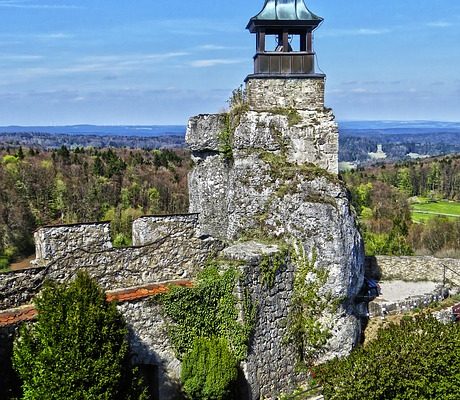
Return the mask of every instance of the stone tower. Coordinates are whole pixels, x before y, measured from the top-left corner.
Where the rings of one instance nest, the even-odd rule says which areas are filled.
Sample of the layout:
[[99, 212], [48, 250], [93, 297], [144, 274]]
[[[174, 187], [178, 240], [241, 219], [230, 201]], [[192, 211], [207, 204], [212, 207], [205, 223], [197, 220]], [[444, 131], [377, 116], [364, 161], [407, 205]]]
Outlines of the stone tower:
[[[230, 245], [223, 253], [244, 263], [243, 281], [258, 306], [257, 320], [245, 371], [251, 399], [272, 398], [291, 390], [306, 377], [294, 372], [295, 347], [293, 343], [286, 343], [286, 324], [294, 292], [294, 282], [302, 263], [312, 263], [316, 272], [307, 276], [313, 281], [320, 276], [326, 277], [314, 294], [330, 303], [316, 313], [318, 321], [330, 335], [327, 343], [317, 357], [317, 361], [348, 354], [360, 337], [360, 320], [355, 298], [362, 285], [364, 253], [362, 240], [356, 226], [347, 191], [338, 178], [338, 129], [332, 111], [324, 106], [325, 75], [314, 72], [313, 32], [323, 20], [310, 12], [302, 0], [266, 0], [263, 10], [249, 21], [247, 28], [257, 37], [257, 51], [254, 57], [254, 73], [245, 78], [245, 88], [234, 90], [227, 113], [195, 116], [189, 120], [186, 138], [195, 165], [189, 176], [190, 212], [199, 214], [200, 235], [218, 238]], [[264, 273], [260, 263], [260, 251], [273, 251], [260, 245], [268, 243], [279, 248], [284, 243], [296, 248], [297, 256], [277, 271], [273, 287], [265, 287], [260, 277]]]

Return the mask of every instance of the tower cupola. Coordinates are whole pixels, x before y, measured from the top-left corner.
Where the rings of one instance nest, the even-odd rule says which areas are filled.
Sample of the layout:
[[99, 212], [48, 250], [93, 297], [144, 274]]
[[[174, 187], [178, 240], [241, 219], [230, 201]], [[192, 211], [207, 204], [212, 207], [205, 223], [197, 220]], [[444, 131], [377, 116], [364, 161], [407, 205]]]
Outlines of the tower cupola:
[[[247, 28], [250, 32], [256, 34], [256, 54], [254, 58], [254, 76], [275, 77], [298, 77], [315, 75], [313, 43], [313, 32], [324, 19], [314, 14], [308, 9], [303, 0], [266, 0], [262, 11], [249, 20]], [[270, 36], [276, 39], [270, 44]]]

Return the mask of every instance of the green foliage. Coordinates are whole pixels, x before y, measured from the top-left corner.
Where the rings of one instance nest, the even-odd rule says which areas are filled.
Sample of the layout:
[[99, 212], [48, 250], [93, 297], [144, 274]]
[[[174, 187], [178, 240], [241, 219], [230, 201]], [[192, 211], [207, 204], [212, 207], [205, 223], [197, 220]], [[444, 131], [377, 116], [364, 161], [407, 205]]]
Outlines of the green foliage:
[[321, 293], [322, 288], [326, 282], [328, 277], [328, 272], [323, 268], [316, 267], [317, 254], [314, 250], [310, 261], [302, 244], [296, 244], [295, 251], [291, 252], [293, 260], [297, 266], [294, 282], [294, 287], [291, 301], [291, 305], [287, 320], [287, 331], [286, 342], [291, 343], [295, 346], [297, 358], [297, 367], [301, 369], [311, 366], [317, 356], [318, 357], [331, 335], [330, 331], [320, 320], [326, 311], [334, 311], [335, 306], [329, 293]]
[[277, 108], [273, 110], [271, 110], [273, 113], [283, 115], [287, 117], [288, 119], [288, 126], [292, 126], [296, 125], [302, 121], [302, 117], [301, 116], [297, 110], [291, 107], [287, 108]]
[[289, 250], [285, 248], [279, 252], [275, 254], [271, 255], [265, 255], [260, 262], [259, 267], [260, 265], [261, 278], [262, 282], [265, 286], [269, 288], [273, 288], [275, 284], [276, 276], [286, 264], [286, 260], [289, 255]]
[[377, 339], [364, 348], [358, 348], [347, 358], [334, 360], [316, 368], [315, 373], [323, 387], [323, 394], [326, 400], [380, 400], [395, 399], [399, 400], [432, 399], [454, 400], [458, 398], [460, 391], [460, 324], [442, 324], [431, 316], [419, 316], [414, 318], [407, 317], [398, 325], [393, 325], [380, 331]]
[[193, 400], [223, 400], [232, 398], [232, 385], [236, 382], [238, 375], [238, 361], [229, 349], [228, 340], [221, 338], [195, 338], [192, 349], [189, 353], [184, 356], [182, 364], [181, 379], [183, 383], [185, 393]]
[[394, 225], [389, 234], [384, 233], [378, 234], [366, 231], [364, 232], [365, 250], [368, 256], [380, 255], [399, 256], [410, 256], [415, 254], [407, 239], [407, 230], [405, 233], [398, 225]]
[[17, 256], [18, 250], [16, 247], [12, 246], [8, 246], [3, 249], [3, 252], [0, 252], [0, 272], [4, 272], [9, 271], [9, 267], [12, 261], [14, 261], [15, 257]]
[[16, 152], [16, 156], [19, 160], [23, 160], [25, 157], [25, 155], [23, 151], [22, 146], [20, 146], [17, 153]]
[[175, 166], [179, 166], [182, 164], [182, 160], [174, 151], [167, 149], [163, 149], [161, 150], [154, 150], [153, 152], [154, 158], [153, 163], [156, 168], [162, 167], [167, 168], [171, 168]]
[[237, 299], [234, 294], [234, 290], [238, 277], [238, 271], [233, 267], [220, 274], [218, 265], [209, 265], [199, 275], [195, 286], [191, 288], [175, 287], [165, 294], [159, 295], [158, 298], [163, 307], [164, 314], [172, 321], [168, 327], [168, 333], [176, 352], [177, 356], [181, 359], [192, 350], [195, 338], [225, 338], [238, 361], [244, 360], [247, 354], [249, 340], [253, 327], [253, 314], [251, 310], [246, 309], [245, 322], [238, 321]]
[[[290, 163], [284, 154], [275, 154], [272, 152], [261, 152], [260, 158], [270, 166], [270, 175], [275, 179], [279, 179], [285, 181], [298, 179], [301, 177], [310, 181], [321, 177], [325, 177], [331, 182], [340, 184], [340, 182], [336, 176], [321, 168], [311, 163], [305, 163], [301, 165], [297, 165], [296, 163]], [[291, 187], [295, 187], [295, 185], [291, 185]]]
[[8, 257], [4, 256], [0, 256], [0, 272], [4, 272], [9, 270], [9, 268], [10, 262]]
[[361, 214], [362, 210], [370, 206], [370, 201], [371, 197], [370, 197], [373, 186], [371, 182], [365, 184], [361, 184], [351, 190], [353, 204], [358, 214]]
[[146, 395], [136, 380], [129, 365], [129, 350], [126, 325], [116, 308], [115, 303], [107, 303], [104, 293], [86, 273], [79, 272], [73, 282], [61, 285], [48, 282], [45, 288], [35, 300], [38, 315], [36, 324], [23, 326], [14, 345], [13, 356], [14, 366], [23, 382], [23, 398], [29, 400], [65, 400], [146, 399]]
[[2, 157], [2, 164], [5, 165], [12, 164], [16, 164], [20, 161], [19, 160], [17, 156], [9, 155], [7, 154]]
[[239, 114], [245, 111], [249, 110], [249, 106], [247, 102], [246, 92], [242, 85], [241, 84], [238, 88], [233, 90], [230, 98], [228, 101], [228, 103], [230, 107], [231, 113], [234, 115]]
[[130, 246], [132, 243], [131, 236], [132, 238], [132, 225], [133, 221], [143, 215], [143, 211], [139, 208], [135, 209], [130, 207], [124, 210], [121, 205], [115, 208], [111, 208], [106, 212], [104, 216], [104, 220], [111, 221], [111, 226], [112, 242], [115, 247], [119, 247]]
[[161, 195], [158, 189], [154, 187], [148, 190], [149, 208], [149, 212], [153, 214], [159, 212], [160, 210], [160, 201]]
[[230, 114], [224, 114], [224, 126], [220, 132], [218, 137], [219, 143], [219, 151], [225, 160], [230, 162], [233, 161], [233, 130], [231, 124], [231, 118]]
[[405, 194], [410, 197], [413, 193], [413, 189], [412, 182], [410, 175], [410, 170], [407, 168], [401, 168], [398, 172], [397, 176], [398, 184], [397, 182], [398, 188], [399, 190]]

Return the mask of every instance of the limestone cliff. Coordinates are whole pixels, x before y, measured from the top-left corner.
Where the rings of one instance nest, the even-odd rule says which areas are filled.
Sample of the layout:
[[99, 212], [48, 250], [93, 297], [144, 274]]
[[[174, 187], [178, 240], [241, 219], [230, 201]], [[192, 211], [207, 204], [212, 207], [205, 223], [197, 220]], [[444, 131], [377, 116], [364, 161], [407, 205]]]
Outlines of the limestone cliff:
[[[199, 213], [201, 232], [229, 242], [248, 239], [301, 244], [307, 257], [311, 258], [316, 254], [315, 268], [327, 271], [327, 278], [319, 294], [340, 306], [323, 311], [322, 322], [332, 335], [322, 359], [348, 354], [359, 338], [361, 325], [353, 299], [362, 286], [364, 253], [362, 240], [356, 226], [347, 191], [337, 177], [337, 151], [338, 131], [332, 112], [323, 106], [323, 80], [270, 80], [266, 79], [248, 83], [245, 102], [238, 104], [227, 114], [197, 116], [190, 120], [186, 139], [192, 151], [195, 166], [189, 176], [190, 198], [190, 211]], [[288, 308], [296, 266], [295, 262], [283, 279], [276, 281], [285, 293], [286, 285], [291, 288], [282, 298]], [[266, 363], [293, 364], [292, 353], [286, 350], [283, 361], [273, 360], [271, 351], [260, 356]], [[270, 326], [271, 335], [278, 336], [273, 330], [282, 330], [281, 325]], [[268, 340], [260, 326], [262, 338]], [[270, 377], [274, 382], [281, 377]], [[283, 370], [293, 372], [289, 367]]]

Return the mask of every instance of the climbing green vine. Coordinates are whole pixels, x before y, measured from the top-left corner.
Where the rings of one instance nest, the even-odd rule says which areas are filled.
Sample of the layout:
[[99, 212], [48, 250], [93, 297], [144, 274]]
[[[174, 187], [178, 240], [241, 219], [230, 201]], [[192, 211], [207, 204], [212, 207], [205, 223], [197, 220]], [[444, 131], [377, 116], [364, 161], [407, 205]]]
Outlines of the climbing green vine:
[[297, 357], [298, 367], [303, 368], [310, 366], [314, 360], [321, 352], [331, 335], [330, 330], [321, 323], [320, 318], [327, 312], [331, 312], [335, 311], [336, 305], [332, 300], [330, 293], [322, 293], [321, 290], [327, 281], [328, 275], [328, 271], [323, 268], [316, 267], [317, 259], [317, 253], [314, 249], [310, 260], [306, 253], [302, 244], [296, 244], [292, 253], [292, 260], [297, 265], [294, 281], [294, 285], [290, 310], [287, 319], [287, 329], [286, 342], [292, 343], [295, 347]]
[[219, 151], [223, 157], [227, 161], [233, 161], [233, 131], [231, 125], [231, 117], [229, 113], [225, 113], [224, 116], [224, 126], [220, 132], [218, 137], [219, 143]]
[[269, 288], [273, 288], [274, 287], [277, 274], [284, 268], [286, 267], [287, 260], [290, 252], [286, 247], [282, 249], [278, 253], [269, 255], [270, 254], [265, 255], [260, 262], [259, 267], [260, 265], [261, 278], [262, 284]]
[[244, 322], [239, 321], [239, 310], [237, 306], [237, 299], [233, 292], [239, 278], [239, 273], [234, 266], [221, 273], [216, 263], [204, 269], [199, 275], [195, 284], [192, 288], [175, 287], [165, 294], [160, 295], [156, 298], [162, 306], [164, 314], [171, 321], [168, 325], [168, 335], [179, 359], [181, 359], [192, 350], [194, 342], [197, 338], [221, 338], [226, 340], [232, 352], [238, 361], [244, 360], [247, 354], [249, 341], [253, 328], [255, 316], [255, 310], [251, 303], [249, 293], [244, 293], [243, 306]]
[[229, 162], [233, 161], [233, 138], [235, 129], [239, 125], [242, 114], [250, 109], [246, 98], [246, 93], [242, 86], [241, 86], [233, 91], [228, 103], [230, 107], [229, 112], [223, 114], [224, 118], [223, 126], [218, 136], [219, 144], [219, 151], [224, 159]]

